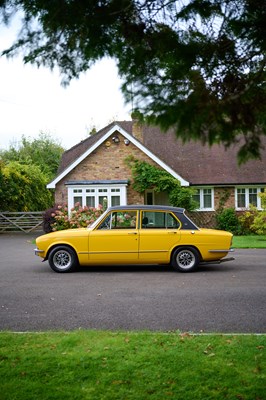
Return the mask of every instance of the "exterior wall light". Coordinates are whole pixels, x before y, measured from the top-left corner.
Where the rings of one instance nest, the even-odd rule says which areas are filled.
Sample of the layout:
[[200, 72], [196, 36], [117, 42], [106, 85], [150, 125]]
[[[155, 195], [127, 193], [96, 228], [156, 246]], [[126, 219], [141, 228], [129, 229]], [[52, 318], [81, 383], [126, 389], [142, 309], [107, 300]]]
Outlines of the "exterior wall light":
[[112, 141], [117, 144], [121, 141], [120, 140], [118, 136], [116, 135], [112, 137]]
[[124, 142], [127, 147], [130, 143], [130, 141], [129, 140], [125, 138], [124, 141]]

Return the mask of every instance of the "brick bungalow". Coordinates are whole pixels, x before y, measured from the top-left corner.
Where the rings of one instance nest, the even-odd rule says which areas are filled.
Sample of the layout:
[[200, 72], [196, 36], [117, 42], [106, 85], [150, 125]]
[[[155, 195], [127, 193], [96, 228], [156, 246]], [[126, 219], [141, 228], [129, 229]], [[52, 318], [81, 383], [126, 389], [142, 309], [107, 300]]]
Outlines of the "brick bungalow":
[[68, 203], [69, 210], [77, 201], [83, 205], [96, 206], [102, 202], [105, 197], [108, 201], [108, 206], [122, 204], [168, 204], [168, 199], [166, 193], [156, 193], [151, 189], [141, 194], [133, 190], [131, 171], [124, 161], [130, 154], [135, 158], [164, 169], [181, 182], [181, 186], [192, 186], [196, 191], [195, 199], [198, 203], [198, 211], [211, 214], [219, 208], [222, 198], [225, 207], [233, 207], [238, 211], [248, 208], [250, 203], [261, 209], [259, 193], [264, 190], [266, 183], [266, 137], [264, 141], [265, 147], [261, 155], [261, 160], [252, 160], [239, 167], [236, 156], [238, 148], [235, 144], [226, 150], [221, 145], [204, 146], [197, 142], [182, 143], [172, 131], [165, 133], [161, 132], [159, 128], [141, 125], [133, 121], [119, 121], [110, 124], [65, 152], [62, 157], [57, 176], [47, 187], [55, 190], [55, 203]]

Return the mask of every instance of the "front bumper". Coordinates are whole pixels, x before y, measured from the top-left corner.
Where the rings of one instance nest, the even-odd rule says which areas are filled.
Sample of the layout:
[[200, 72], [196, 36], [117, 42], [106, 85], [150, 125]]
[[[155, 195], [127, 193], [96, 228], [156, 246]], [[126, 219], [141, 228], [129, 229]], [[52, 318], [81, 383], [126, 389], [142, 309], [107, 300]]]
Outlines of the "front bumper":
[[35, 247], [34, 252], [36, 256], [41, 256], [42, 254], [43, 252], [44, 254], [44, 250], [41, 250], [37, 248], [36, 249]]

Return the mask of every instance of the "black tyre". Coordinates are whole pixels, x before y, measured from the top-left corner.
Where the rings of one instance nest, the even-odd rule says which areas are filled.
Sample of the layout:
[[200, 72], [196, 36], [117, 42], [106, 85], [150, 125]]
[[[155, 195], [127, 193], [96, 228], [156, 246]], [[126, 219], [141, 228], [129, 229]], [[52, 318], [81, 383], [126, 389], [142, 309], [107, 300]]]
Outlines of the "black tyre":
[[198, 266], [200, 261], [200, 257], [198, 251], [192, 247], [188, 246], [184, 247], [181, 247], [176, 249], [172, 255], [171, 264], [174, 269], [181, 272], [191, 272], [196, 270]]
[[50, 267], [56, 272], [61, 273], [70, 272], [74, 270], [77, 266], [78, 262], [76, 254], [73, 249], [67, 246], [56, 246], [50, 253], [48, 259]]

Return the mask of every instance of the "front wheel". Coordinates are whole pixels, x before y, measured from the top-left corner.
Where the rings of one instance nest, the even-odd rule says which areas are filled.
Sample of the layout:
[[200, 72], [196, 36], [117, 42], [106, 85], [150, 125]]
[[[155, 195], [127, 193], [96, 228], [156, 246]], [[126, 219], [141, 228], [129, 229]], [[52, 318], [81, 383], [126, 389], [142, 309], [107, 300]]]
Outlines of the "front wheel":
[[188, 246], [186, 247], [182, 247], [175, 250], [172, 256], [171, 263], [172, 267], [176, 270], [182, 272], [191, 272], [196, 270], [200, 261], [200, 257], [198, 251], [192, 247]]
[[75, 252], [74, 251], [74, 250], [69, 247], [65, 246], [56, 246], [50, 253], [48, 257], [49, 264], [52, 269], [56, 272], [62, 273], [63, 272], [68, 272], [73, 271], [76, 267], [78, 263], [77, 257]]

